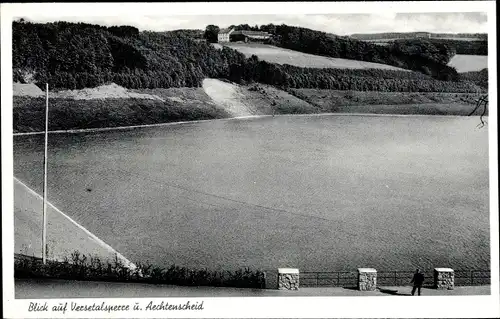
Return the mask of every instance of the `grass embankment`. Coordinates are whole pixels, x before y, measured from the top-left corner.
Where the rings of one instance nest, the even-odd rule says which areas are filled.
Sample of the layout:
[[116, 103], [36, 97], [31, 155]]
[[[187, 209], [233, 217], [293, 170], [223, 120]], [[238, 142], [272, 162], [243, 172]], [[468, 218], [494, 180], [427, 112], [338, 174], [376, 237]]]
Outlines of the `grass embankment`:
[[308, 102], [290, 93], [268, 85], [260, 84], [255, 84], [243, 87], [244, 93], [247, 99], [248, 99], [255, 105], [261, 114], [271, 115], [272, 114], [299, 114], [316, 113], [316, 107]]
[[[49, 124], [49, 130], [60, 130], [125, 126], [162, 123], [181, 121], [223, 118], [230, 116], [224, 109], [208, 101], [187, 99], [180, 102], [170, 99], [164, 101], [143, 99], [101, 99], [87, 100], [59, 99], [50, 99]], [[45, 98], [13, 97], [13, 120], [14, 132], [44, 131], [45, 107]]]
[[211, 97], [214, 102], [223, 107], [234, 116], [262, 115], [281, 114], [291, 114], [310, 113], [314, 112], [315, 107], [287, 92], [266, 84], [238, 85], [233, 83], [229, 83], [215, 79], [206, 79], [203, 83], [203, 87], [206, 93]]
[[[242, 115], [231, 112], [233, 104], [241, 104], [249, 111], [248, 115], [254, 114], [259, 115], [316, 113], [315, 107], [289, 93], [267, 85], [260, 85], [242, 86], [231, 84], [234, 88], [234, 92], [225, 103], [218, 103], [201, 88], [191, 88], [149, 89], [131, 90], [132, 93], [148, 94], [159, 99], [114, 98], [77, 100], [73, 98], [50, 98], [49, 130], [58, 130], [81, 129], [111, 127], [212, 119], [227, 118]], [[45, 98], [41, 97], [19, 96], [13, 96], [13, 121], [14, 133], [44, 131], [45, 105]]]
[[173, 265], [168, 268], [157, 267], [147, 263], [137, 263], [137, 269], [131, 270], [125, 266], [117, 259], [113, 262], [107, 261], [103, 262], [97, 257], [83, 255], [76, 251], [63, 261], [49, 261], [44, 265], [40, 259], [23, 255], [15, 255], [14, 274], [15, 278], [34, 278], [80, 280], [123, 282], [132, 282], [156, 284], [168, 284], [186, 286], [205, 286], [251, 288], [265, 288], [265, 274], [259, 270], [241, 269], [234, 271], [210, 271], [206, 269], [195, 270]]
[[[141, 89], [131, 90], [131, 94], [148, 94], [156, 99], [122, 98], [90, 99], [59, 98], [50, 98], [49, 130], [66, 130], [126, 126], [224, 118], [246, 115], [330, 113], [418, 114], [439, 115], [468, 115], [474, 108], [479, 95], [470, 93], [450, 93], [428, 92], [411, 93], [405, 92], [345, 91], [318, 89], [293, 89], [281, 90], [269, 85], [261, 84], [254, 84], [243, 86], [222, 83], [232, 88], [232, 92], [226, 92], [224, 86], [209, 92], [201, 88]], [[14, 133], [44, 131], [45, 103], [44, 97], [22, 96], [14, 96], [13, 121]], [[209, 96], [207, 92], [213, 94], [218, 92], [220, 96]], [[475, 114], [480, 115], [483, 109], [479, 108]], [[212, 80], [216, 85], [219, 80]]]
[[[316, 107], [316, 113], [364, 113], [387, 114], [414, 114], [437, 115], [458, 115], [467, 116], [475, 108], [479, 95], [467, 93], [448, 93], [434, 92], [428, 93], [424, 92], [418, 93], [393, 92], [351, 91], [324, 90], [316, 89], [289, 89], [290, 93]], [[479, 115], [483, 112], [481, 108], [476, 111], [475, 115]]]

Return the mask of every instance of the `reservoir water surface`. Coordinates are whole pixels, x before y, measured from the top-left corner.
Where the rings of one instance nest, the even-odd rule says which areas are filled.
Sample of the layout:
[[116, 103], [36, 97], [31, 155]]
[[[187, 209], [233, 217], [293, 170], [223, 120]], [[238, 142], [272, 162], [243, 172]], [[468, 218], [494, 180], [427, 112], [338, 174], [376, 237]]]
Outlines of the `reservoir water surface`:
[[[296, 267], [304, 271], [329, 271], [352, 270], [358, 267], [372, 267], [382, 270], [412, 270], [416, 268], [450, 267], [456, 269], [490, 269], [488, 142], [487, 128], [477, 129], [478, 117], [411, 116], [283, 116], [253, 119], [225, 120], [118, 131], [49, 135], [48, 196], [50, 202], [132, 261], [147, 261], [166, 267], [174, 263], [181, 266], [233, 269], [248, 266], [254, 268]], [[43, 192], [43, 135], [14, 137], [14, 175], [38, 192]]]

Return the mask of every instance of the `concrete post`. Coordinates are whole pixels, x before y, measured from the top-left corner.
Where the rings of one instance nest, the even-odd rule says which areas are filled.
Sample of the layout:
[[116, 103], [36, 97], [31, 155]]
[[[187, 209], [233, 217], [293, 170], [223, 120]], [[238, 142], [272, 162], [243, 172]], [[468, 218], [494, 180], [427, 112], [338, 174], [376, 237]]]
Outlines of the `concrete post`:
[[377, 284], [376, 286], [377, 273], [376, 269], [370, 268], [358, 268], [358, 282], [357, 284], [358, 290], [363, 291], [375, 291], [376, 289]]
[[298, 290], [299, 288], [299, 270], [294, 268], [279, 268], [278, 271], [278, 289], [281, 290]]
[[444, 289], [453, 290], [454, 288], [454, 270], [450, 268], [435, 268], [434, 271], [434, 287], [437, 289]]

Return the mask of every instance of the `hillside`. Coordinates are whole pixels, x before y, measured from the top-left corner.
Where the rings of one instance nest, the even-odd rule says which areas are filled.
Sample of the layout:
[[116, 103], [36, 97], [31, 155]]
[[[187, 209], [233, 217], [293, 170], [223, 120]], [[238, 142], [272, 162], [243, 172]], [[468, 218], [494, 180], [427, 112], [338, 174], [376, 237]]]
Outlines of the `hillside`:
[[[115, 84], [89, 89], [50, 92], [49, 130], [64, 130], [104, 128], [165, 123], [183, 121], [217, 119], [255, 115], [299, 114], [332, 112], [353, 113], [428, 114], [444, 114], [467, 115], [474, 107], [478, 94], [439, 93], [435, 92], [427, 93], [342, 91], [310, 89], [294, 89], [280, 90], [272, 86], [261, 84], [241, 85], [215, 79], [205, 79], [202, 88], [185, 88], [126, 89]], [[44, 93], [32, 84], [15, 84], [13, 102], [13, 128], [15, 133], [44, 131], [45, 98]]]
[[196, 41], [176, 33], [140, 32], [135, 27], [105, 27], [80, 23], [76, 24], [63, 22], [40, 24], [21, 22], [13, 22], [13, 66], [15, 82], [42, 83], [48, 81], [52, 88], [77, 89], [96, 86], [112, 82], [127, 88], [140, 88], [199, 87], [205, 77], [227, 78], [230, 72], [229, 65], [236, 63], [244, 63], [245, 56], [233, 50], [217, 50], [208, 44]]
[[248, 58], [255, 54], [260, 59], [272, 63], [283, 64], [287, 64], [300, 67], [317, 68], [359, 69], [377, 69], [390, 70], [409, 71], [404, 69], [395, 67], [390, 65], [354, 60], [338, 58], [332, 58], [304, 53], [300, 52], [259, 43], [225, 43], [224, 46], [225, 46], [243, 53]]
[[[386, 92], [370, 92], [342, 91], [310, 89], [291, 89], [290, 93], [306, 101], [315, 107], [319, 113], [363, 113], [386, 114], [412, 114], [435, 115], [460, 115], [465, 116], [470, 114], [474, 109], [479, 96], [475, 94], [429, 93], [412, 93]], [[475, 115], [480, 115], [482, 110], [476, 110]]]
[[[256, 56], [247, 57], [242, 53], [226, 47], [219, 49], [208, 43], [190, 38], [188, 31], [168, 32], [139, 32], [136, 28], [127, 26], [111, 27], [63, 22], [38, 24], [20, 21], [13, 23], [13, 60], [14, 82], [33, 83], [43, 86], [47, 81], [52, 89], [81, 89], [112, 83], [131, 89], [144, 89], [186, 87], [200, 87], [205, 78], [225, 79], [241, 84], [258, 82], [282, 88], [318, 88], [322, 89], [421, 92], [443, 91], [450, 92], [474, 92], [479, 89], [472, 83], [437, 80], [427, 76], [437, 72], [441, 78], [449, 80], [456, 76], [446, 72], [447, 68], [436, 61], [445, 59], [441, 53], [430, 51], [417, 54], [422, 47], [416, 45], [414, 52], [408, 49], [406, 53], [383, 56], [392, 59], [390, 65], [398, 64], [402, 56], [416, 66], [423, 61], [432, 61], [433, 65], [421, 65], [424, 75], [412, 72], [390, 70], [358, 69], [305, 68], [262, 61]], [[312, 53], [322, 55], [321, 49], [335, 53], [339, 45], [350, 58], [366, 62], [371, 51], [363, 51], [362, 48], [373, 48], [360, 41], [355, 43], [363, 47], [344, 48], [347, 40], [340, 38], [331, 39], [324, 43], [304, 35], [305, 43], [312, 41], [317, 44], [306, 47], [320, 50]], [[290, 37], [301, 28], [276, 27], [277, 38], [281, 47], [294, 43]], [[387, 62], [378, 55], [373, 55], [373, 62]], [[287, 40], [282, 37], [288, 29]], [[198, 37], [200, 32], [193, 32]], [[318, 33], [311, 31], [313, 36]], [[349, 56], [355, 53], [359, 56]]]
[[[444, 38], [442, 39], [433, 39], [417, 40], [420, 41], [425, 41], [431, 43], [435, 43], [447, 46], [449, 48], [454, 52], [459, 55], [479, 55], [486, 56], [488, 53], [488, 45], [487, 41], [467, 40], [459, 39], [448, 39]], [[403, 39], [379, 39], [375, 40], [368, 40], [366, 41], [379, 46], [384, 46], [389, 47], [393, 46], [396, 42], [407, 41]]]
[[486, 90], [488, 89], [488, 68], [487, 70], [486, 68], [479, 71], [474, 71], [461, 73], [460, 76], [465, 80], [476, 84], [476, 85], [481, 87]]
[[358, 40], [348, 37], [343, 37], [330, 34], [305, 28], [282, 25], [280, 26], [275, 26], [273, 32], [274, 36], [270, 43], [277, 46], [306, 53], [336, 58], [341, 58], [386, 64], [416, 71], [433, 76], [434, 78], [442, 80], [457, 80], [458, 76], [456, 70], [446, 65], [454, 53], [450, 48], [439, 43], [432, 43], [425, 41], [411, 39], [388, 46], [381, 46], [367, 42]]
[[[50, 93], [49, 130], [68, 130], [156, 124], [183, 121], [216, 119], [257, 115], [317, 113], [317, 109], [294, 95], [267, 85], [241, 86], [237, 84], [213, 79], [205, 79], [201, 88], [185, 88], [126, 89], [115, 84], [78, 90], [64, 90]], [[44, 131], [45, 94], [33, 84], [15, 84], [13, 88], [13, 124], [15, 133]]]
[[421, 32], [386, 32], [384, 33], [366, 33], [352, 34], [349, 36], [355, 39], [366, 41], [386, 39], [390, 40], [399, 39], [410, 39], [420, 37], [424, 37], [444, 39], [449, 39], [468, 40], [472, 39], [477, 40], [487, 40], [487, 34], [483, 33], [443, 33]]

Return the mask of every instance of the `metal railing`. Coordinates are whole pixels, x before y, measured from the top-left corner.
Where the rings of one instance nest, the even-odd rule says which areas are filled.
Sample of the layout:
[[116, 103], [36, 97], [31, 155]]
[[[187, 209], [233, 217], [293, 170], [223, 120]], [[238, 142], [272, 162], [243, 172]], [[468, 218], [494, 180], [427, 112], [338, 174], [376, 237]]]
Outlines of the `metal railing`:
[[[377, 285], [382, 286], [404, 286], [411, 285], [411, 281], [415, 272], [416, 271], [381, 271], [377, 273]], [[433, 285], [433, 271], [423, 272], [425, 277], [424, 286]]]
[[[335, 272], [300, 272], [300, 286], [305, 287], [357, 287], [357, 272], [337, 271]], [[489, 285], [491, 280], [491, 275], [489, 270], [456, 270], [454, 273], [454, 280], [455, 286], [468, 286]], [[377, 271], [377, 286], [409, 286], [413, 277], [414, 271]], [[434, 270], [423, 271], [425, 278], [423, 287], [434, 287]]]
[[345, 272], [300, 272], [300, 286], [307, 287], [355, 287], [357, 284], [357, 272], [349, 272], [343, 271]]
[[491, 274], [489, 270], [454, 270], [455, 276], [455, 286], [470, 286], [487, 285], [491, 285]]

